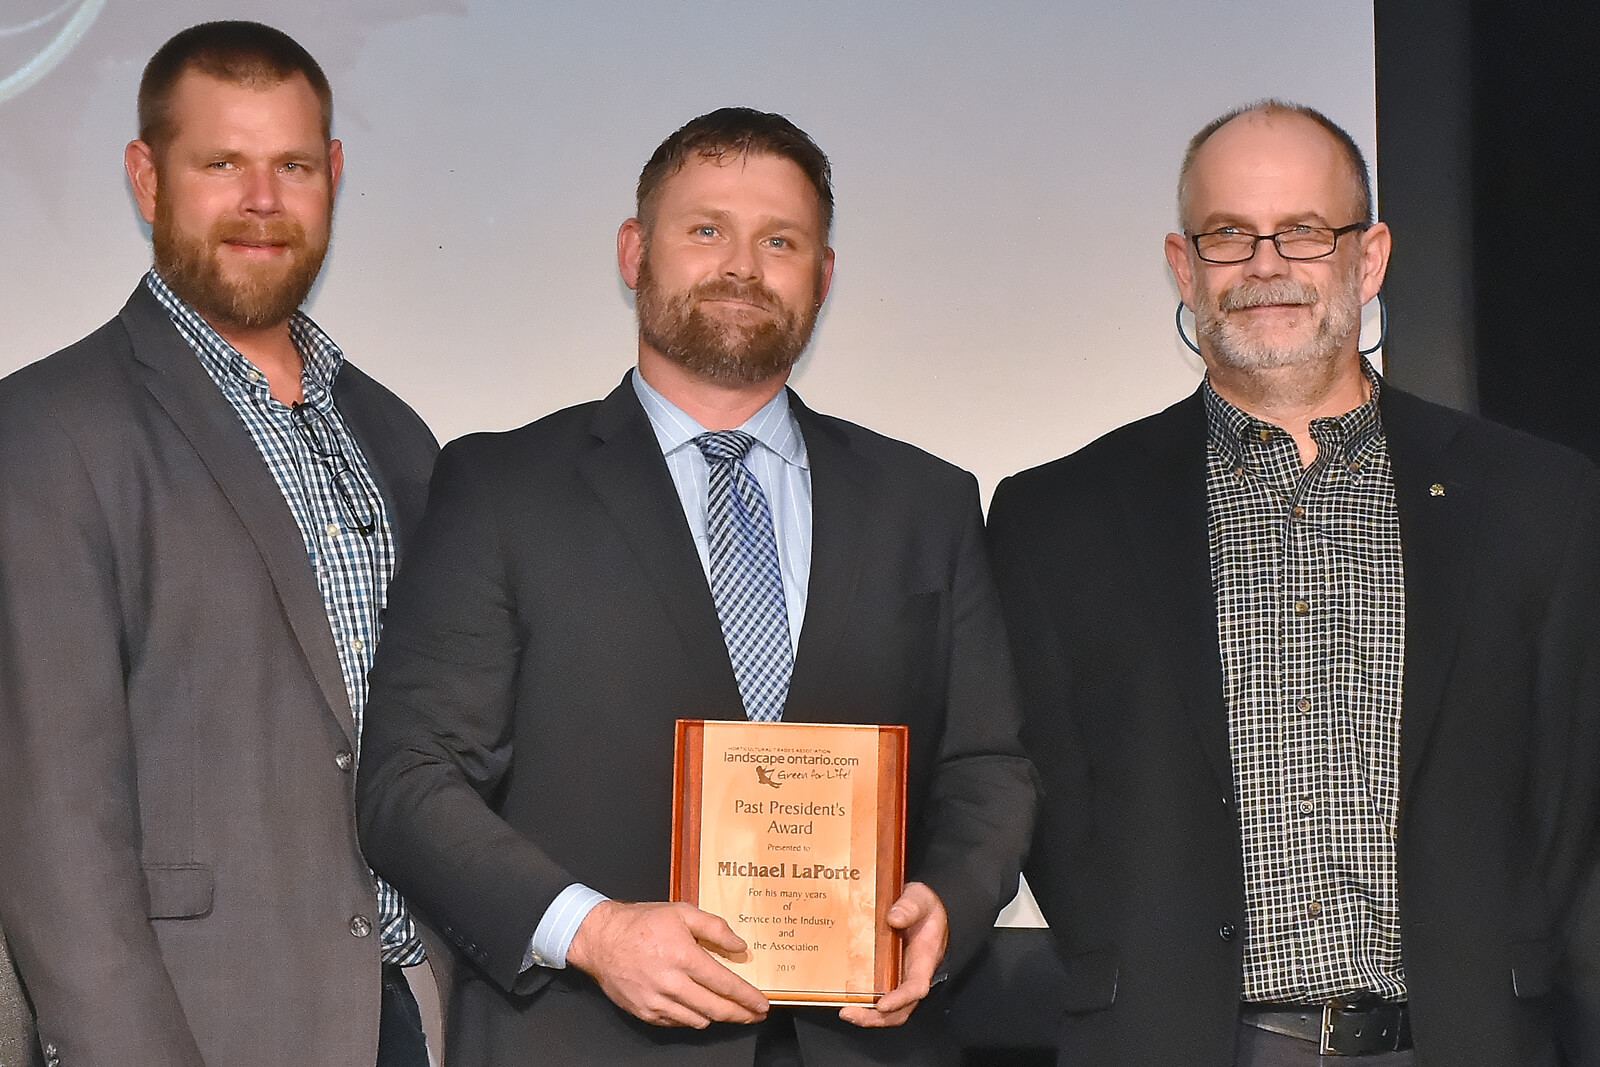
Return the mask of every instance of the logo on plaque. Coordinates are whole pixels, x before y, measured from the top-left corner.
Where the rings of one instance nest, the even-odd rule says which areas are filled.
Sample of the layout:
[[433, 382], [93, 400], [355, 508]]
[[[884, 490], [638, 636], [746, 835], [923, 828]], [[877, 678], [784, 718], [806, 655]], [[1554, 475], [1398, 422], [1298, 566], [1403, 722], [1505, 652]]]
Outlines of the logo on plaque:
[[773, 1004], [869, 1004], [898, 984], [902, 942], [887, 924], [887, 910], [903, 889], [904, 873], [906, 727], [681, 720], [677, 724], [671, 896], [722, 917], [750, 946], [745, 959], [725, 964], [763, 991]]

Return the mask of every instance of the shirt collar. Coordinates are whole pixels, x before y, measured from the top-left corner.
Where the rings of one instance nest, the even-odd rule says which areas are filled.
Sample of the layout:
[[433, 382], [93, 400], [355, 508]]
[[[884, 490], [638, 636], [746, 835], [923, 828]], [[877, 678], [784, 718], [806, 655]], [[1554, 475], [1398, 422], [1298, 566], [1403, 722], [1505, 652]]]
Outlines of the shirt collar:
[[[1370, 386], [1370, 397], [1363, 404], [1339, 416], [1313, 420], [1309, 428], [1320, 449], [1331, 447], [1348, 464], [1359, 459], [1370, 444], [1382, 435], [1380, 407], [1381, 378], [1363, 356], [1360, 367]], [[1208, 424], [1208, 443], [1222, 455], [1230, 467], [1246, 463], [1255, 446], [1287, 431], [1248, 414], [1222, 398], [1212, 387], [1208, 375], [1201, 386]]]
[[[252, 391], [266, 392], [268, 388], [265, 376], [252, 362], [227, 341], [197, 312], [172, 290], [153, 268], [146, 274], [145, 285], [167, 311], [181, 334], [194, 350], [211, 377], [217, 381], [232, 380]], [[302, 382], [306, 403], [322, 408], [330, 404], [333, 383], [344, 362], [342, 351], [318, 325], [298, 309], [289, 322], [291, 339], [302, 356], [304, 366]]]
[[[792, 466], [804, 468], [808, 465], [807, 451], [790, 407], [787, 388], [782, 390], [738, 428], [750, 434], [766, 448]], [[668, 455], [688, 445], [706, 429], [650, 385], [635, 368], [631, 373], [633, 388], [650, 421], [664, 455]]]

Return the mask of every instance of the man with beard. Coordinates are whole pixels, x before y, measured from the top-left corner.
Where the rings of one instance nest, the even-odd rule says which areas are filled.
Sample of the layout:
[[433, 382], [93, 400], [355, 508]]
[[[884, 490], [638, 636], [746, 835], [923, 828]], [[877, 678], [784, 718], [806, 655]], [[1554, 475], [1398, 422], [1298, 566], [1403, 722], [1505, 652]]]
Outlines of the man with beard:
[[[726, 108], [691, 121], [661, 145], [639, 176], [636, 214], [618, 232], [619, 269], [638, 297], [637, 365], [607, 399], [560, 412], [511, 433], [464, 438], [442, 453], [415, 548], [398, 577], [372, 687], [371, 725], [358, 793], [363, 842], [378, 869], [436, 920], [473, 965], [458, 984], [452, 1010], [454, 1063], [761, 1064], [955, 1063], [937, 1005], [920, 1005], [940, 977], [970, 960], [1015, 885], [1035, 801], [1032, 773], [1018, 746], [1014, 684], [984, 549], [975, 480], [918, 450], [808, 409], [784, 385], [810, 334], [833, 275], [829, 163], [811, 139], [782, 116]], [[782, 1010], [718, 961], [746, 947], [722, 917], [661, 900], [669, 885], [675, 719], [743, 719], [909, 725], [909, 881], [887, 918], [905, 941], [904, 981], [872, 1007]]]
[[1461, 1067], [1552, 1067], [1552, 985], [1576, 875], [1593, 844], [1600, 646], [1590, 613], [1600, 590], [1600, 482], [1579, 455], [1409, 396], [1382, 380], [1358, 353], [1360, 310], [1382, 284], [1391, 236], [1374, 218], [1366, 165], [1350, 136], [1315, 110], [1270, 100], [1223, 115], [1192, 140], [1178, 182], [1181, 232], [1166, 236], [1166, 255], [1184, 302], [1194, 310], [1207, 377], [1190, 399], [999, 486], [990, 513], [991, 545], [1023, 689], [1025, 744], [1043, 773], [1046, 798], [1027, 871], [1069, 976], [1060, 1060], [1103, 1066], [1356, 1063]]
[[0, 917], [37, 1016], [39, 1038], [49, 1064], [427, 1066], [412, 981], [429, 978], [417, 929], [396, 893], [371, 875], [356, 845], [353, 778], [370, 660], [387, 578], [423, 503], [436, 442], [411, 409], [352, 366], [300, 307], [325, 255], [344, 154], [330, 135], [331, 91], [317, 62], [285, 34], [255, 23], [208, 23], [177, 34], [149, 62], [139, 92], [140, 137], [125, 152], [134, 196], [154, 235], [154, 265], [118, 316], [88, 338], [0, 381], [0, 874]]

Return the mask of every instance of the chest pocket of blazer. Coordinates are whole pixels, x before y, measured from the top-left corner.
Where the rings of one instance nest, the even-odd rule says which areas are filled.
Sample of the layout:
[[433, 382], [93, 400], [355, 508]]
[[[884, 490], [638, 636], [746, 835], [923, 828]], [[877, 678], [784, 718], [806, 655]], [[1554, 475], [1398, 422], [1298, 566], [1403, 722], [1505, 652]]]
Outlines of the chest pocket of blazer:
[[204, 917], [211, 912], [214, 898], [214, 878], [212, 870], [207, 866], [195, 864], [177, 865], [150, 865], [143, 868], [149, 899], [148, 917], [152, 919], [180, 919]]

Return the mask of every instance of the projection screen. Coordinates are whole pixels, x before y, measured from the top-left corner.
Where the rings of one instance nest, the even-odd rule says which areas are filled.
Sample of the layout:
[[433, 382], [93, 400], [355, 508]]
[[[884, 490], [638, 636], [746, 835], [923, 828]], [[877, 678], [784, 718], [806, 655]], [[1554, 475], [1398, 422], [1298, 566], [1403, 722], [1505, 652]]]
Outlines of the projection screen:
[[810, 132], [833, 159], [837, 199], [835, 286], [794, 384], [810, 405], [914, 442], [977, 473], [986, 496], [1003, 475], [1073, 450], [1116, 425], [1161, 408], [1194, 388], [1201, 370], [1172, 330], [1177, 297], [1161, 254], [1162, 235], [1175, 227], [1174, 174], [1187, 137], [1232, 104], [1274, 94], [1324, 109], [1375, 158], [1373, 11], [1367, 0], [1289, 6], [1269, 0], [1126, 0], [1120, 3], [786, 0], [520, 4], [493, 0], [6, 0], [0, 12], [0, 182], [5, 254], [0, 256], [1, 374], [87, 334], [117, 310], [149, 263], [148, 238], [121, 173], [122, 146], [134, 135], [134, 91], [144, 62], [173, 31], [208, 18], [258, 18], [294, 34], [325, 66], [336, 90], [336, 127], [348, 155], [333, 250], [308, 308], [353, 360], [407, 398], [444, 440], [475, 430], [508, 428], [610, 390], [634, 358], [633, 309], [615, 268], [615, 229], [631, 212], [636, 174], [656, 144], [690, 117], [730, 103], [785, 113]]

